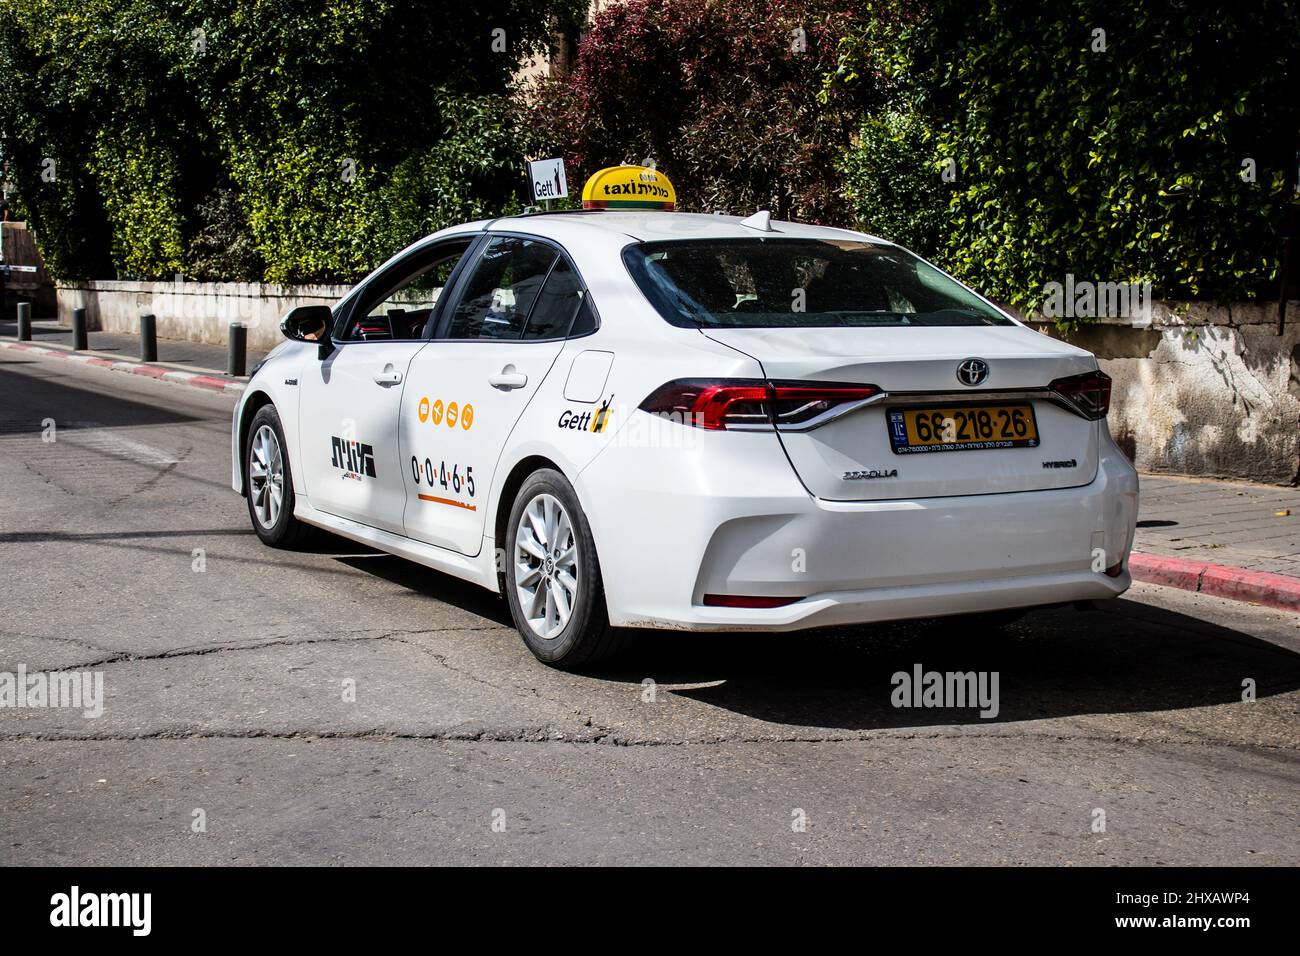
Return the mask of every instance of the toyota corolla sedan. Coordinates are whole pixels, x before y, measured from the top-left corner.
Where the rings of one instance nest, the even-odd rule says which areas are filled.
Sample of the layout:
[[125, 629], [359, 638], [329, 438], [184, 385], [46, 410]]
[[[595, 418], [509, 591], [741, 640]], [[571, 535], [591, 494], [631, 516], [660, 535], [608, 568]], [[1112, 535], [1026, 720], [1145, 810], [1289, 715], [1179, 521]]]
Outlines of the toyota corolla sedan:
[[634, 629], [791, 631], [810, 627], [953, 615], [1012, 614], [1028, 607], [1117, 597], [1131, 584], [1126, 565], [1137, 514], [1138, 477], [1107, 431], [1110, 382], [1090, 353], [1028, 328], [938, 269], [893, 243], [862, 233], [769, 220], [661, 211], [603, 209], [505, 218], [444, 229], [394, 256], [336, 305], [295, 308], [281, 325], [287, 338], [254, 373], [232, 420], [233, 488], [246, 497], [253, 528], [268, 546], [289, 546], [309, 524], [504, 594], [522, 638], [538, 659], [561, 668], [587, 664], [610, 653]]

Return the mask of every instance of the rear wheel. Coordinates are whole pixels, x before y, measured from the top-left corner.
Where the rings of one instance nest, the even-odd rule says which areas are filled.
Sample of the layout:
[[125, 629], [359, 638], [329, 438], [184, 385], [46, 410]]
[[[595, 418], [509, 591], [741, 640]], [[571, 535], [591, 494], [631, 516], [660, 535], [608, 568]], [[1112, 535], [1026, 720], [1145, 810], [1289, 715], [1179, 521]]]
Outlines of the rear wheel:
[[616, 654], [626, 644], [626, 635], [609, 625], [601, 573], [589, 525], [570, 483], [556, 470], [542, 469], [526, 478], [513, 503], [507, 525], [505, 590], [514, 621], [526, 645], [539, 660], [556, 667], [571, 668], [591, 664]]
[[274, 547], [291, 548], [304, 538], [308, 528], [293, 516], [295, 500], [286, 443], [278, 414], [273, 405], [268, 404], [259, 409], [249, 426], [244, 456], [244, 474], [250, 518], [255, 531], [263, 542]]

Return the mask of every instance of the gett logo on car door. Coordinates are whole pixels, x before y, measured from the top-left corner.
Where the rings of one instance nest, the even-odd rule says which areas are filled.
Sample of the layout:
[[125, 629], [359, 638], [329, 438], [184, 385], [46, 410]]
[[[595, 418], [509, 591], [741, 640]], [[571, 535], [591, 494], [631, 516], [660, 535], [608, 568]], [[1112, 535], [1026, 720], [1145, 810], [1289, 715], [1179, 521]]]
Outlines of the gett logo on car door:
[[610, 414], [610, 406], [614, 397], [612, 393], [608, 398], [604, 399], [597, 410], [575, 410], [567, 408], [562, 411], [557, 423], [559, 428], [594, 433], [598, 434], [604, 432], [609, 422]]

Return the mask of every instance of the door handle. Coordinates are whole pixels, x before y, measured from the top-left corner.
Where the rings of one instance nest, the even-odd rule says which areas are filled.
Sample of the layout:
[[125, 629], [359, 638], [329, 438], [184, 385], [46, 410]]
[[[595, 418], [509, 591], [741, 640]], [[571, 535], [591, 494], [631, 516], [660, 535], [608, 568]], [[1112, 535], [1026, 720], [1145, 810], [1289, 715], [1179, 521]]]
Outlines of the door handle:
[[396, 370], [393, 365], [390, 363], [385, 365], [383, 371], [374, 375], [373, 380], [378, 384], [384, 387], [387, 387], [401, 383], [403, 377], [401, 372]]
[[489, 376], [488, 381], [491, 386], [504, 390], [509, 390], [521, 388], [527, 385], [528, 379], [527, 375], [516, 370], [514, 364], [507, 364], [500, 373]]

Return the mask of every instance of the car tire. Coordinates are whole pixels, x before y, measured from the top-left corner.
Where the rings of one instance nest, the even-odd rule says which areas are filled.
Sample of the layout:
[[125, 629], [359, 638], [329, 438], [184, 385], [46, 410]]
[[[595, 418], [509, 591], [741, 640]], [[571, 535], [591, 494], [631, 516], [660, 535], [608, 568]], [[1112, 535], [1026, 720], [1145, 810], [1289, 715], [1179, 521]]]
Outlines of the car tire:
[[294, 517], [295, 498], [286, 441], [278, 413], [273, 405], [267, 404], [258, 410], [250, 423], [244, 445], [243, 463], [246, 497], [251, 522], [258, 537], [267, 545], [279, 548], [294, 548], [305, 540], [310, 528]]
[[505, 591], [514, 622], [525, 643], [537, 659], [555, 668], [572, 669], [607, 660], [625, 649], [630, 640], [626, 632], [610, 626], [600, 567], [589, 525], [572, 486], [562, 474], [552, 469], [541, 469], [525, 479], [512, 504], [503, 544], [505, 555]]

